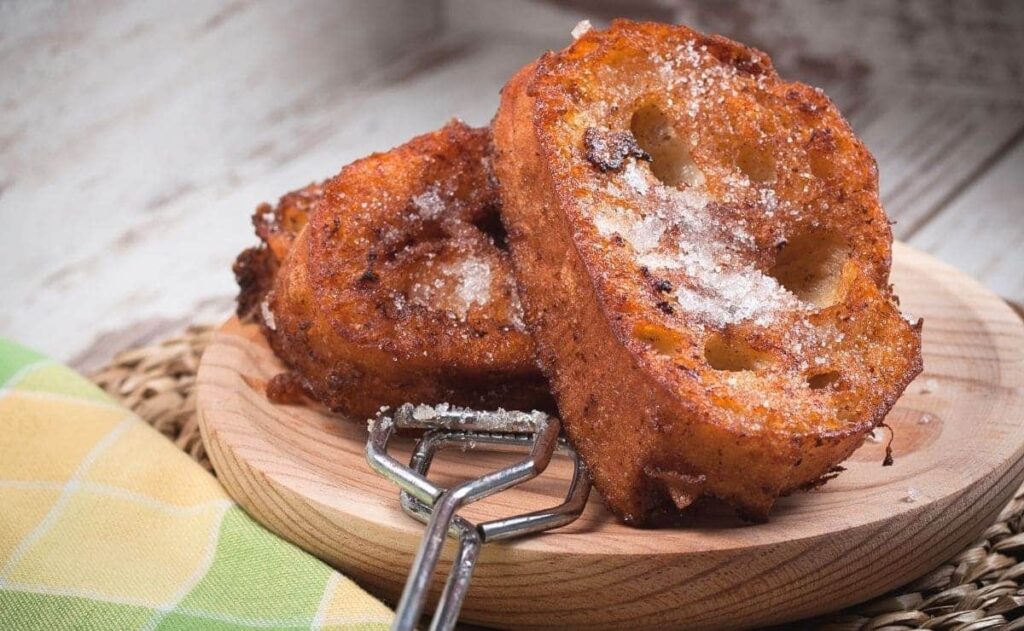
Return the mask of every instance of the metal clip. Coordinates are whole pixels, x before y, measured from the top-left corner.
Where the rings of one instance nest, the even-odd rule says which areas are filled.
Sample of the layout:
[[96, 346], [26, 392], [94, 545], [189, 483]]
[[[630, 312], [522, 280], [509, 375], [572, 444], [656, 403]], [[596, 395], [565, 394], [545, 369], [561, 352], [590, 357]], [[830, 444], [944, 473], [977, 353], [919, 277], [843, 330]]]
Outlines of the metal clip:
[[[482, 545], [491, 541], [509, 539], [565, 525], [575, 520], [583, 512], [590, 490], [590, 478], [577, 454], [559, 435], [561, 426], [558, 418], [540, 412], [478, 411], [453, 408], [449, 406], [416, 406], [406, 403], [389, 416], [382, 412], [371, 423], [366, 452], [370, 467], [400, 486], [400, 503], [406, 513], [428, 525], [415, 558], [397, 608], [392, 631], [410, 631], [415, 629], [425, 606], [431, 579], [440, 558], [446, 533], [459, 541], [456, 555], [430, 626], [431, 631], [454, 629]], [[556, 507], [474, 525], [457, 513], [462, 507], [532, 479], [544, 471], [556, 450], [574, 461], [574, 473], [564, 502]], [[527, 459], [448, 489], [434, 485], [425, 477], [436, 452], [453, 446], [503, 451], [529, 451]], [[428, 430], [417, 443], [408, 468], [387, 454], [387, 445], [397, 427]]]

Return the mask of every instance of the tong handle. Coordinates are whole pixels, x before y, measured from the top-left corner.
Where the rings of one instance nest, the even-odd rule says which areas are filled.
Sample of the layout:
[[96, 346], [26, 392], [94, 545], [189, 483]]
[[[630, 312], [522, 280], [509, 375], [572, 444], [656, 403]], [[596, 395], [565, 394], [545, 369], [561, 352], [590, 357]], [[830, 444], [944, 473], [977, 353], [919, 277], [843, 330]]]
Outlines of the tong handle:
[[[366, 456], [371, 467], [400, 486], [402, 507], [408, 514], [427, 523], [427, 529], [415, 557], [398, 605], [392, 631], [410, 631], [415, 629], [424, 609], [432, 577], [440, 560], [446, 534], [458, 540], [456, 556], [430, 626], [431, 630], [447, 630], [455, 627], [482, 544], [491, 540], [508, 539], [570, 523], [583, 511], [590, 488], [590, 480], [578, 456], [559, 436], [560, 419], [537, 412], [529, 414], [517, 412], [482, 412], [455, 410], [416, 412], [422, 407], [405, 404], [390, 418], [380, 415], [371, 422]], [[556, 449], [574, 458], [574, 473], [566, 501], [558, 507], [475, 525], [457, 515], [458, 509], [533, 478], [546, 469]], [[531, 448], [528, 457], [512, 465], [449, 489], [438, 488], [425, 477], [436, 450], [460, 443], [474, 446]], [[403, 427], [433, 427], [418, 442], [408, 468], [387, 454], [387, 445], [397, 425]], [[532, 438], [519, 433], [500, 433], [507, 426], [520, 433], [523, 429], [533, 430]]]

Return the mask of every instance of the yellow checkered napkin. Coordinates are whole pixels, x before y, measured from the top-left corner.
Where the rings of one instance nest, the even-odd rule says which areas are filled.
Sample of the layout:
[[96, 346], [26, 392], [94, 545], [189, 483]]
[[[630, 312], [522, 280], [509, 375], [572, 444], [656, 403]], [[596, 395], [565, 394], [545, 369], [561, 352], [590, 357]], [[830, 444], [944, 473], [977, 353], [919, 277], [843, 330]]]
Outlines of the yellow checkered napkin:
[[154, 430], [73, 371], [0, 338], [0, 629], [53, 631], [63, 629], [109, 630], [132, 629], [387, 629], [393, 614], [358, 586], [309, 555], [260, 527], [231, 501], [216, 480]]

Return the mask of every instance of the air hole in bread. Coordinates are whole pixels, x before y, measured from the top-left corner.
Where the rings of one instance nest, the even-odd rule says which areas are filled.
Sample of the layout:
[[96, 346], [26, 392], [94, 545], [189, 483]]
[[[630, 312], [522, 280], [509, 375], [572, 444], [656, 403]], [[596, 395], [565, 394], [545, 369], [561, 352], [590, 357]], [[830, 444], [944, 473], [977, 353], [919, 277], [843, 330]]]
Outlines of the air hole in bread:
[[650, 168], [655, 176], [663, 183], [670, 186], [698, 186], [704, 184], [705, 176], [692, 158], [689, 140], [682, 135], [673, 122], [660, 107], [654, 104], [647, 104], [636, 110], [631, 119], [630, 128], [638, 144], [651, 158]]
[[828, 371], [808, 376], [807, 381], [809, 387], [813, 390], [822, 390], [828, 388], [839, 381], [841, 374], [837, 371]]
[[508, 250], [508, 236], [497, 209], [493, 207], [487, 207], [483, 213], [473, 221], [474, 226], [490, 238], [493, 244], [500, 250]]
[[671, 329], [656, 324], [642, 323], [636, 325], [634, 329], [634, 336], [659, 354], [667, 356], [675, 356], [684, 345], [683, 340], [679, 333]]
[[771, 152], [758, 146], [745, 145], [740, 148], [736, 158], [736, 167], [753, 182], [758, 183], [773, 182], [776, 178], [776, 165], [774, 157]]
[[839, 301], [839, 289], [843, 266], [848, 257], [848, 246], [840, 236], [833, 233], [812, 232], [800, 235], [789, 240], [781, 246], [774, 265], [767, 273], [801, 300], [820, 308], [831, 306]]
[[769, 356], [754, 349], [742, 339], [724, 337], [715, 333], [709, 337], [705, 345], [705, 359], [714, 370], [735, 372], [740, 371], [753, 371], [764, 367], [769, 360]]
[[421, 244], [444, 242], [449, 236], [438, 220], [423, 220], [402, 228], [395, 228], [385, 229], [379, 238], [384, 248], [385, 259], [390, 262], [395, 260], [401, 254]]

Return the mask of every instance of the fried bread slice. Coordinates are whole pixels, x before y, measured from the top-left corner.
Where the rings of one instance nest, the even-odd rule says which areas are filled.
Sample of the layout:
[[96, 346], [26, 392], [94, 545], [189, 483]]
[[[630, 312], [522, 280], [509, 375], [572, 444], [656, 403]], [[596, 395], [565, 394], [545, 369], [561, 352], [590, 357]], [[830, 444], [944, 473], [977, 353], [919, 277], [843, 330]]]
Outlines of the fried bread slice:
[[499, 200], [490, 168], [490, 132], [455, 122], [387, 152], [375, 154], [348, 165], [333, 180], [285, 196], [274, 211], [263, 206], [254, 222], [264, 246], [239, 258], [240, 312], [262, 320], [268, 341], [306, 394], [335, 410], [363, 420], [382, 406], [407, 402], [525, 409], [553, 407], [545, 382], [536, 365], [533, 342], [524, 327], [499, 213]]
[[526, 318], [571, 441], [582, 454], [608, 507], [629, 524], [647, 525], [660, 513], [674, 514], [705, 495], [724, 499], [750, 519], [764, 519], [778, 496], [821, 481], [880, 423], [905, 387], [921, 371], [920, 328], [902, 318], [888, 282], [892, 233], [879, 202], [875, 161], [820, 90], [780, 79], [765, 54], [719, 36], [704, 35], [685, 27], [618, 20], [606, 32], [589, 31], [562, 52], [548, 54], [522, 70], [506, 85], [493, 127], [505, 221]]

